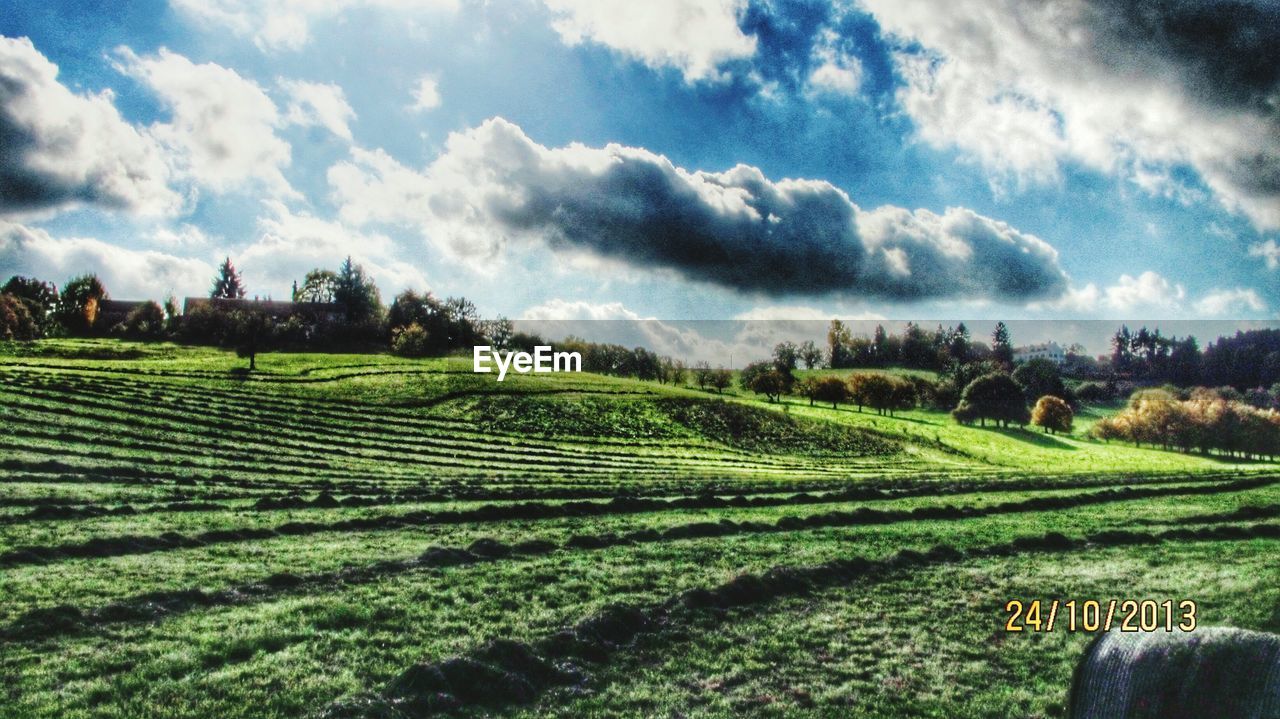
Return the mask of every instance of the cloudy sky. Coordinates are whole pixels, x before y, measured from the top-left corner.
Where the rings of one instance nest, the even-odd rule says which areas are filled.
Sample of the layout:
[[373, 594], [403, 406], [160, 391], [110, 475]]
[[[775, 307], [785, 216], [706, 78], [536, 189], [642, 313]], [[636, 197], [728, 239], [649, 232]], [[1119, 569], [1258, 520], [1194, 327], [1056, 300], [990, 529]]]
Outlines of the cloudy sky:
[[0, 18], [0, 269], [60, 282], [81, 271], [98, 271], [115, 298], [203, 295], [224, 255], [243, 269], [250, 294], [283, 298], [307, 270], [352, 256], [375, 276], [386, 300], [405, 287], [472, 298], [484, 314], [543, 319], [602, 318], [726, 319], [737, 318], [1273, 319], [1280, 316], [1280, 6], [1267, 0], [1128, 2], [1117, 0], [869, 0], [830, 3], [751, 0], [276, 0], [152, 0], [108, 3], [13, 3]]

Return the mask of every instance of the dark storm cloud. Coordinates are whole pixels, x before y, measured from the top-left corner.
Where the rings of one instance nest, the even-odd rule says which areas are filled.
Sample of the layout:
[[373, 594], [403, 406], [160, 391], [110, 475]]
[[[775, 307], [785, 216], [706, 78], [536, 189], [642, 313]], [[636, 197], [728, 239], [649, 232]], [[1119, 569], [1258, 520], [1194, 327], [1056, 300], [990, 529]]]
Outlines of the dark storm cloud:
[[1152, 2], [1138, 2], [1131, 0], [1094, 0], [1090, 3], [1099, 47], [1107, 56], [1146, 55], [1173, 64], [1183, 71], [1185, 86], [1207, 101], [1246, 107], [1276, 116], [1280, 111], [1280, 3], [1233, 0], [1168, 0]]
[[425, 227], [429, 235], [465, 255], [489, 259], [498, 249], [487, 240], [496, 234], [517, 241], [542, 240], [553, 247], [585, 250], [639, 267], [672, 270], [686, 278], [767, 295], [826, 295], [914, 300], [929, 298], [978, 298], [1021, 302], [1060, 296], [1068, 285], [1054, 249], [1039, 239], [965, 209], [951, 208], [942, 214], [891, 207], [863, 210], [827, 181], [769, 180], [756, 168], [740, 165], [725, 172], [688, 172], [645, 150], [611, 145], [599, 150], [578, 145], [552, 150], [536, 144], [513, 124], [496, 118], [450, 139], [446, 153], [429, 169], [427, 186], [418, 192], [432, 210]]

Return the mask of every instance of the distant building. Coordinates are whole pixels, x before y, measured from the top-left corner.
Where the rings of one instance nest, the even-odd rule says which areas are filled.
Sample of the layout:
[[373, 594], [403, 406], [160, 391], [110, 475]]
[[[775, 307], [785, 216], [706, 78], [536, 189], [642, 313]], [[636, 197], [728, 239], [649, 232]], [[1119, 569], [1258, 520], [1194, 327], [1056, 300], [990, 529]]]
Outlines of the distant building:
[[123, 322], [131, 311], [140, 306], [146, 304], [149, 300], [116, 300], [104, 299], [98, 301], [96, 315], [93, 321], [94, 327], [108, 330]]
[[230, 311], [247, 307], [259, 310], [276, 319], [283, 320], [297, 314], [323, 320], [340, 320], [343, 315], [342, 306], [336, 303], [297, 302], [250, 299], [238, 299], [195, 297], [185, 297], [183, 304], [183, 314], [188, 314], [198, 307], [211, 306], [219, 310]]
[[1047, 343], [1031, 345], [1014, 349], [1014, 363], [1023, 363], [1033, 359], [1045, 359], [1060, 365], [1066, 360], [1066, 349], [1052, 341]]

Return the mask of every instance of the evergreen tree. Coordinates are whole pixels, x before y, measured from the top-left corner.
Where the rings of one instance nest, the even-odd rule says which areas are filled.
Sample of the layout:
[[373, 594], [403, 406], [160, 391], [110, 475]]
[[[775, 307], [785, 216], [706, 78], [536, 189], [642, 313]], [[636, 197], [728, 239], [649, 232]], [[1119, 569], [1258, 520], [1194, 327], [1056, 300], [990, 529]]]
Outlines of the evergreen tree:
[[245, 290], [240, 276], [228, 256], [220, 266], [210, 294], [211, 299], [243, 299], [245, 295]]
[[333, 302], [343, 306], [348, 324], [359, 324], [373, 319], [381, 307], [378, 289], [371, 280], [367, 278], [362, 267], [353, 263], [352, 259], [349, 255], [341, 265], [334, 281]]
[[1013, 348], [1009, 331], [1006, 325], [1002, 321], [997, 323], [992, 336], [992, 345], [993, 359], [1007, 368], [1012, 366], [1013, 360]]

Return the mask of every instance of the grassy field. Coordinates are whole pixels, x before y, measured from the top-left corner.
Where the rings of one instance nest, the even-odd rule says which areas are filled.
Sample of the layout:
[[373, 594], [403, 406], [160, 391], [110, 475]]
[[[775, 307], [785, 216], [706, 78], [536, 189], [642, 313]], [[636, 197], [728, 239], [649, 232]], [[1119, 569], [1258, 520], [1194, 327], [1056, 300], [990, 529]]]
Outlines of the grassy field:
[[267, 354], [252, 374], [230, 353], [169, 345], [63, 340], [7, 347], [0, 354], [0, 598], [0, 717], [405, 717], [445, 712], [467, 716], [838, 716], [1061, 717], [1074, 661], [1089, 638], [1086, 633], [1005, 633], [1008, 599], [1195, 599], [1201, 623], [1280, 631], [1280, 468], [1101, 443], [1082, 437], [1099, 410], [1085, 411], [1071, 436], [957, 426], [941, 413], [911, 410], [892, 418], [790, 399], [776, 406], [750, 396], [591, 375], [474, 375], [464, 359], [409, 360], [379, 355]]

